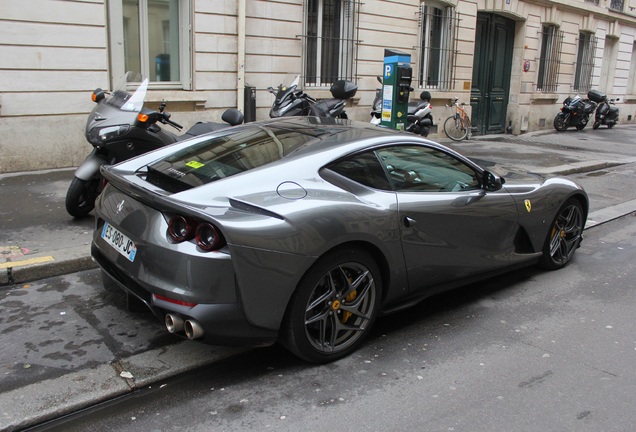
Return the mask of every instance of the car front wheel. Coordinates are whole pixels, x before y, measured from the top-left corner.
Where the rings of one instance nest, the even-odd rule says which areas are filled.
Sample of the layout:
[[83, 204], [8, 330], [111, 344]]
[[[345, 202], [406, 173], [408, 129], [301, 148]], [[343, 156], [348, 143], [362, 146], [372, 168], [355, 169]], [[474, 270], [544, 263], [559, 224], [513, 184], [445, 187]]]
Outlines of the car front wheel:
[[571, 260], [582, 239], [582, 234], [584, 226], [584, 212], [581, 204], [576, 198], [571, 198], [563, 204], [551, 226], [544, 244], [543, 251], [543, 255], [540, 261], [540, 265], [545, 268], [550, 270], [562, 268]]
[[380, 271], [374, 259], [366, 252], [356, 249], [347, 249], [335, 252], [319, 260], [303, 278], [290, 302], [282, 328], [281, 341], [288, 349], [302, 359], [316, 363], [327, 363], [343, 357], [356, 350], [368, 335], [379, 311], [382, 284]]

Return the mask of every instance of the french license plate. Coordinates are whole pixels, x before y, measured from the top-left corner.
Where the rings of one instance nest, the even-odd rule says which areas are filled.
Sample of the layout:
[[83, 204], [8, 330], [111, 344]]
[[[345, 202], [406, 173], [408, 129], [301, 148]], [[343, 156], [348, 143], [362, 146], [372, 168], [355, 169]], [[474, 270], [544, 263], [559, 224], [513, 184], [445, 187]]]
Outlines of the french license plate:
[[104, 225], [101, 236], [104, 240], [122, 255], [127, 258], [131, 262], [133, 262], [137, 252], [137, 248], [134, 242], [111, 225], [106, 222]]

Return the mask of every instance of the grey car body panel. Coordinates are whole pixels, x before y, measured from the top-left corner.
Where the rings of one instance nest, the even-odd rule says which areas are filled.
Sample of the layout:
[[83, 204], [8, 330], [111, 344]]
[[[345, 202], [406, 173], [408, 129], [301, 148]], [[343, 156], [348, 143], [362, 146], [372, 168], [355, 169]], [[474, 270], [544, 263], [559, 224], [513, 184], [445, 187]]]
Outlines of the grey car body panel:
[[[328, 119], [314, 124], [310, 117], [254, 123], [215, 133], [215, 137], [252, 127], [325, 128], [326, 134], [280, 160], [209, 184], [172, 194], [144, 181], [144, 167], [180, 149], [209, 138], [204, 136], [179, 143], [102, 170], [109, 182], [96, 207], [98, 217], [93, 246], [150, 292], [198, 303], [235, 303], [249, 325], [244, 328], [246, 340], [264, 329], [276, 332], [296, 287], [313, 263], [336, 248], [355, 246], [372, 251], [386, 272], [383, 302], [384, 308], [393, 310], [458, 283], [458, 279], [470, 280], [518, 265], [532, 263], [538, 259], [550, 225], [562, 203], [570, 196], [579, 195], [587, 212], [587, 196], [579, 186], [566, 179], [543, 179], [537, 176], [511, 177], [499, 191], [478, 190], [459, 192], [410, 193], [376, 190], [363, 186], [326, 168], [331, 162], [369, 149], [398, 144], [425, 145], [453, 155], [482, 175], [485, 171], [470, 160], [443, 146], [416, 136], [375, 127]], [[166, 235], [169, 214], [181, 214], [213, 222], [227, 239], [227, 246], [220, 252], [201, 253], [192, 242], [170, 244]], [[107, 220], [138, 244], [139, 264], [133, 266], [100, 238], [100, 222]], [[515, 239], [520, 229], [525, 231], [532, 246], [531, 250], [516, 251]], [[130, 199], [132, 208], [116, 213], [116, 204]], [[216, 322], [212, 316], [201, 316], [202, 324]], [[161, 311], [170, 310], [170, 305], [162, 304]], [[532, 204], [529, 212], [525, 200]]]

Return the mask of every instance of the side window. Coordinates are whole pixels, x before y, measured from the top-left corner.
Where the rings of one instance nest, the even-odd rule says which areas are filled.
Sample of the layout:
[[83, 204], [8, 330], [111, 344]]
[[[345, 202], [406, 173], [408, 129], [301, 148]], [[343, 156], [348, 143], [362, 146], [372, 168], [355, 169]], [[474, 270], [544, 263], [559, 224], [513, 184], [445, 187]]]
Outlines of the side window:
[[365, 186], [377, 189], [386, 190], [391, 190], [391, 186], [381, 165], [376, 156], [373, 152], [367, 152], [336, 163], [330, 167], [335, 172]]
[[376, 151], [380, 160], [389, 174], [392, 185], [396, 191], [419, 192], [454, 192], [480, 189], [480, 183], [476, 172], [469, 166], [452, 156], [439, 150], [421, 146], [396, 146]]

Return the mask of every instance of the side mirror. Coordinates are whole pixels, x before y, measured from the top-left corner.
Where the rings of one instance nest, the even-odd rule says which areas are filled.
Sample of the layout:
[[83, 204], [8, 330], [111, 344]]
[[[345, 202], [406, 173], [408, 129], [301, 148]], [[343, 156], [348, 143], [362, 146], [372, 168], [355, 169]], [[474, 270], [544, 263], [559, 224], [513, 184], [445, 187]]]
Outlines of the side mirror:
[[105, 92], [100, 88], [98, 88], [94, 90], [91, 96], [91, 99], [96, 103], [100, 102], [101, 100], [105, 98]]
[[498, 190], [502, 188], [505, 180], [496, 174], [492, 172], [488, 171], [484, 171], [483, 176], [483, 182], [482, 187], [487, 191], [493, 192]]

